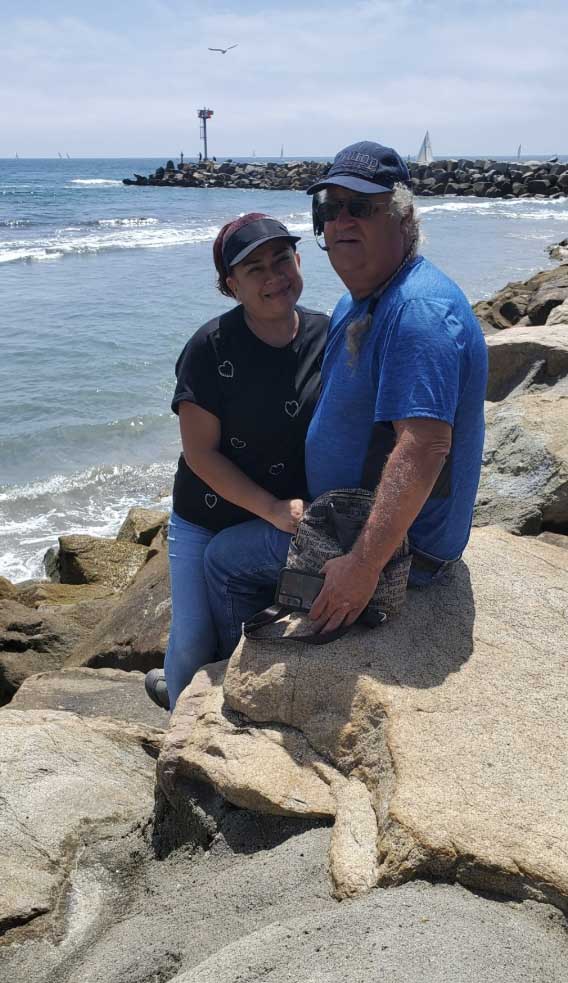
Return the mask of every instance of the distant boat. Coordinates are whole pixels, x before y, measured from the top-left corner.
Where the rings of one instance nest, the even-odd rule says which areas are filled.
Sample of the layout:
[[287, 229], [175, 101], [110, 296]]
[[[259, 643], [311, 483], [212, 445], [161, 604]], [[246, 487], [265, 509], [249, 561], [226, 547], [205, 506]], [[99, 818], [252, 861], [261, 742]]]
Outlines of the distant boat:
[[15, 158], [15, 159], [19, 159], [19, 155], [16, 151]]
[[284, 145], [281, 145], [280, 157], [283, 158], [284, 156]]
[[427, 130], [419, 150], [417, 157], [417, 163], [430, 164], [433, 160], [433, 155], [429, 133]]
[[520, 160], [521, 154], [521, 145], [519, 144], [517, 152], [517, 159]]
[[63, 156], [59, 151], [58, 154], [59, 159], [63, 159]]
[[71, 159], [69, 154], [67, 153], [66, 152], [66, 157], [67, 159]]
[[256, 157], [256, 152], [254, 148], [252, 151], [252, 156], [253, 158]]

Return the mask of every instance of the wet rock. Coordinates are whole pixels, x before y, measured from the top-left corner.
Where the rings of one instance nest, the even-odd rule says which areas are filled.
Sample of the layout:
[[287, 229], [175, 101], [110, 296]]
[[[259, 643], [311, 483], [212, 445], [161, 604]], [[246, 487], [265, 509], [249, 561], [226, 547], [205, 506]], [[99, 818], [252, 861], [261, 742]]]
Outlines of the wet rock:
[[[75, 649], [66, 664], [70, 667], [84, 665], [92, 668], [105, 667], [146, 672], [151, 668], [162, 665], [168, 637], [171, 614], [171, 604], [167, 555], [165, 551], [161, 551], [150, 559], [127, 588], [123, 591], [107, 614], [84, 641]], [[147, 549], [144, 547], [131, 547], [135, 549]]]
[[73, 584], [45, 581], [32, 581], [22, 585], [17, 585], [16, 595], [18, 601], [30, 607], [37, 608], [46, 606], [69, 605], [105, 598], [112, 598], [116, 595], [113, 587], [103, 584]]
[[149, 546], [158, 534], [167, 525], [170, 513], [138, 507], [133, 507], [129, 511], [116, 537], [117, 541], [122, 541]]
[[526, 323], [535, 324], [545, 324], [552, 310], [568, 299], [568, 265], [562, 265], [556, 268], [538, 273], [526, 281], [509, 283], [488, 300], [479, 302], [472, 306], [486, 334], [493, 329], [501, 330], [516, 326], [526, 318]]
[[65, 584], [103, 584], [119, 590], [127, 586], [146, 561], [148, 553], [147, 547], [133, 543], [84, 535], [67, 535], [59, 537], [59, 566], [61, 582]]
[[27, 677], [42, 671], [59, 669], [81, 641], [88, 637], [106, 607], [106, 602], [102, 600], [69, 606], [64, 609], [35, 610], [16, 601], [5, 600], [0, 602], [0, 704], [7, 702]]

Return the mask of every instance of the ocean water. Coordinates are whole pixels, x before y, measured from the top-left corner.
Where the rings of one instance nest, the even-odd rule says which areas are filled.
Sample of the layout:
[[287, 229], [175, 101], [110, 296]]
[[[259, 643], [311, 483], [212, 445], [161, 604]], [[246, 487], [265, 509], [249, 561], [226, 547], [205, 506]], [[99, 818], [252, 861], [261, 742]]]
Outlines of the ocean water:
[[[301, 192], [125, 187], [121, 178], [152, 171], [165, 160], [57, 160], [0, 160], [0, 574], [16, 581], [42, 575], [42, 556], [62, 532], [114, 535], [131, 504], [167, 506], [179, 448], [177, 422], [169, 407], [174, 384], [174, 363], [183, 345], [200, 324], [232, 304], [216, 292], [210, 249], [221, 224], [245, 211], [268, 211], [303, 237], [300, 246], [305, 285], [302, 303], [330, 312], [343, 289], [312, 236], [308, 198]], [[422, 252], [458, 281], [471, 301], [489, 296], [508, 281], [525, 279], [538, 270], [552, 266], [545, 248], [568, 235], [568, 200], [493, 200], [451, 198], [418, 200], [426, 240]]]

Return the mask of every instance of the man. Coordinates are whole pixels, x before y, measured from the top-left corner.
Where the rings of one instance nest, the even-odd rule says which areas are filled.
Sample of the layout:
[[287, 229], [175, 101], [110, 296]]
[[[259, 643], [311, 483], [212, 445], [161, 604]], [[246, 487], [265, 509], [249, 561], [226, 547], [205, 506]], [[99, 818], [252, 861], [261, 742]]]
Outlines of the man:
[[[371, 598], [381, 571], [408, 531], [413, 557], [410, 586], [426, 586], [441, 576], [461, 555], [468, 541], [481, 463], [484, 432], [483, 407], [487, 376], [487, 355], [483, 335], [466, 299], [456, 284], [417, 253], [418, 228], [407, 166], [393, 149], [363, 141], [339, 151], [326, 177], [307, 191], [313, 198], [314, 232], [324, 234], [329, 260], [348, 290], [333, 312], [322, 370], [322, 393], [306, 438], [306, 467], [310, 499], [332, 488], [366, 486], [377, 490], [371, 515], [350, 553], [325, 563], [325, 583], [309, 614], [318, 630], [327, 631], [356, 620]], [[226, 658], [238, 640], [241, 623], [265, 603], [285, 561], [288, 538], [258, 520], [218, 533], [207, 549], [205, 565], [210, 601], [220, 632], [220, 655]]]

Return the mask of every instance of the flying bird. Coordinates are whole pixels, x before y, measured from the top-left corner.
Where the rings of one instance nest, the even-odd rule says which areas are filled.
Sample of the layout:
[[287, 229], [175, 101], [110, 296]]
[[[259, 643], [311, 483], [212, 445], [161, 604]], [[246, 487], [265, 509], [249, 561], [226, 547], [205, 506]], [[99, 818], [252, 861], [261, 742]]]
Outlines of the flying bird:
[[226, 49], [209, 47], [208, 50], [213, 51], [222, 52], [220, 53], [225, 54], [230, 50], [231, 50], [239, 45], [237, 44], [233, 44]]

